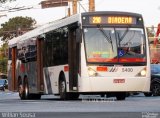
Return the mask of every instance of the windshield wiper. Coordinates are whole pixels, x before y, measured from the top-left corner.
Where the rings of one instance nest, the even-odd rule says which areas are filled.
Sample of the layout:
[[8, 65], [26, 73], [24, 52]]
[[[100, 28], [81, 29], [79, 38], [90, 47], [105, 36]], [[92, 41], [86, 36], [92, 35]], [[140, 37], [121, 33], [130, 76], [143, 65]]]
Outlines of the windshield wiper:
[[118, 43], [120, 47], [121, 40], [122, 41], [128, 32], [128, 30], [129, 32], [128, 27], [120, 38], [120, 36], [118, 32], [116, 31], [117, 36], [118, 34]]
[[128, 30], [129, 32], [128, 27], [120, 38], [119, 34], [118, 32], [118, 37], [120, 41], [121, 42], [124, 38], [128, 32]]
[[[120, 37], [118, 32], [117, 35], [118, 33], [119, 45], [120, 47], [120, 42], [124, 39], [128, 32], [129, 31], [128, 28], [127, 29], [121, 37]], [[135, 34], [135, 30], [133, 33], [134, 33], [124, 45], [123, 43], [124, 46], [128, 44], [133, 38]]]
[[99, 28], [99, 30], [103, 35], [107, 41], [111, 44], [112, 50], [114, 53], [112, 40], [110, 33], [109, 32], [109, 36], [106, 34], [102, 27], [99, 26], [98, 30]]

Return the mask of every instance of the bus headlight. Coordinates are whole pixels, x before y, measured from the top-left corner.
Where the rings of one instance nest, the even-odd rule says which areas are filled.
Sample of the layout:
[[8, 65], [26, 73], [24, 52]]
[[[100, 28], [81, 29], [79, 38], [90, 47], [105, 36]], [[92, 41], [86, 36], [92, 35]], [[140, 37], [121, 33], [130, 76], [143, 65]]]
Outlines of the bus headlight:
[[145, 77], [147, 73], [146, 68], [145, 68], [139, 72], [136, 76], [140, 77], [142, 77], [140, 76]]
[[141, 76], [146, 76], [146, 70], [143, 70], [139, 73], [141, 73]]
[[97, 72], [93, 69], [90, 67], [89, 66], [88, 71], [89, 76], [97, 76]]

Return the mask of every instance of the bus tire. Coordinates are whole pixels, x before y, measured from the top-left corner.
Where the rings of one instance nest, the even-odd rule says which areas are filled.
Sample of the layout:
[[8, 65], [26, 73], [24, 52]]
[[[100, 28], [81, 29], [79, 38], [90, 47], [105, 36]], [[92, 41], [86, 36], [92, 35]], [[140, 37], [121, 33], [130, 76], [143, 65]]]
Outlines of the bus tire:
[[18, 91], [20, 99], [23, 100], [25, 99], [24, 93], [24, 89], [21, 77], [19, 77], [18, 80]]
[[41, 94], [30, 94], [29, 97], [30, 99], [35, 100], [40, 100], [41, 98]]
[[64, 75], [62, 75], [59, 81], [59, 89], [60, 99], [63, 100], [67, 100], [69, 98], [67, 92], [66, 91], [67, 87], [66, 89], [66, 83]]
[[77, 93], [69, 93], [69, 99], [72, 100], [77, 100], [79, 98], [79, 94]]
[[4, 85], [2, 91], [5, 91], [5, 87]]
[[116, 96], [117, 100], [125, 100], [126, 96], [126, 93], [124, 92], [120, 92], [116, 93]]
[[24, 89], [23, 93], [24, 95], [24, 99], [27, 100], [30, 98], [29, 93], [28, 80], [26, 76], [24, 79], [23, 87]]

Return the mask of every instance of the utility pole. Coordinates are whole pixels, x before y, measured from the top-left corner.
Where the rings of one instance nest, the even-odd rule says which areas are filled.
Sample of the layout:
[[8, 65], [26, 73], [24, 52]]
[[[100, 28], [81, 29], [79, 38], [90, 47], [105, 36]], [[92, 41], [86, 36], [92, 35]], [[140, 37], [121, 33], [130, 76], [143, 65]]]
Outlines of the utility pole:
[[89, 12], [94, 12], [95, 10], [95, 0], [89, 0]]
[[72, 0], [68, 0], [68, 16], [69, 18], [71, 15], [71, 11], [70, 4], [69, 4], [71, 1]]
[[[72, 3], [72, 12], [73, 16], [75, 14], [77, 14], [77, 0], [69, 0], [67, 1]], [[68, 16], [71, 16], [71, 8], [69, 6], [68, 11]]]
[[71, 16], [71, 11], [69, 6], [68, 11], [68, 16]]
[[77, 14], [77, 0], [73, 0], [72, 3], [73, 13], [74, 14], [72, 15]]

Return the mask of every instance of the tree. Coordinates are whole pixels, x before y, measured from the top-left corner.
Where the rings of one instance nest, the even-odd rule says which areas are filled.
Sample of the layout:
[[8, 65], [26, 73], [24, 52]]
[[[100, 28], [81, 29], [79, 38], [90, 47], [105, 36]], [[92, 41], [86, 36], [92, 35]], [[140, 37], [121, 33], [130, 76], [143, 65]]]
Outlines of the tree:
[[15, 37], [22, 34], [23, 33], [28, 31], [34, 28], [32, 27], [35, 25], [36, 21], [30, 17], [23, 17], [19, 16], [21, 17], [15, 17], [8, 20], [10, 21], [3, 23], [5, 24], [1, 24], [2, 28], [0, 30], [0, 37], [2, 37], [1, 41], [5, 41], [5, 42], [2, 46], [1, 48], [0, 46], [0, 72], [3, 73], [7, 73], [7, 63], [8, 59], [7, 56], [7, 52], [8, 46], [7, 41], [14, 37]]
[[7, 43], [5, 43], [1, 46], [3, 47], [0, 47], [0, 73], [2, 73], [6, 74], [7, 72], [7, 60], [8, 62], [7, 55], [7, 51], [8, 47]]
[[7, 41], [14, 37], [16, 37], [34, 28], [32, 27], [35, 25], [36, 21], [30, 17], [26, 17], [18, 16], [19, 17], [15, 17], [8, 20], [10, 21], [3, 23], [5, 24], [1, 24], [2, 29], [1, 27], [0, 32], [0, 38], [1, 36], [3, 41]]
[[5, 3], [9, 1], [9, 2], [13, 1], [17, 1], [15, 0], [0, 0], [0, 3]]
[[155, 34], [154, 33], [151, 29], [147, 28], [147, 31], [148, 37], [154, 37]]

